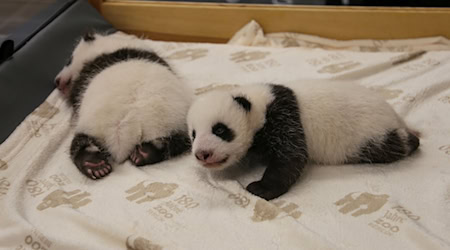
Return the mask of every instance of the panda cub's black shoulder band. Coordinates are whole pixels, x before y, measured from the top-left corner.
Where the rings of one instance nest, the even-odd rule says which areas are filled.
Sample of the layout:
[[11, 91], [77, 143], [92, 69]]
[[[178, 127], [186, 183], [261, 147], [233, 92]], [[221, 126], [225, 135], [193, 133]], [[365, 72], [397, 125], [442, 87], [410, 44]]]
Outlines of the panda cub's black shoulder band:
[[168, 63], [154, 52], [145, 50], [130, 48], [123, 48], [116, 51], [109, 53], [102, 54], [91, 61], [85, 63], [81, 71], [79, 76], [74, 80], [70, 97], [69, 98], [70, 103], [75, 107], [79, 104], [81, 100], [79, 100], [81, 93], [86, 87], [86, 86], [93, 77], [105, 69], [117, 63], [132, 60], [145, 60], [151, 62], [157, 63], [171, 70], [171, 69]]
[[251, 103], [248, 99], [242, 96], [236, 96], [232, 98], [246, 111], [249, 112], [251, 109], [252, 104]]

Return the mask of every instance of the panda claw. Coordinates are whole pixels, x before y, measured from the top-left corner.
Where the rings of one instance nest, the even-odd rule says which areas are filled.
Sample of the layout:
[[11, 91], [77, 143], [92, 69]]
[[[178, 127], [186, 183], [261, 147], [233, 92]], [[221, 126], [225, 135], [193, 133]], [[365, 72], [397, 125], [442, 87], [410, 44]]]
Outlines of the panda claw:
[[111, 172], [112, 172], [112, 167], [104, 160], [99, 161], [101, 162], [97, 162], [85, 161], [80, 168], [81, 171], [88, 177], [95, 180], [103, 177], [107, 175]]

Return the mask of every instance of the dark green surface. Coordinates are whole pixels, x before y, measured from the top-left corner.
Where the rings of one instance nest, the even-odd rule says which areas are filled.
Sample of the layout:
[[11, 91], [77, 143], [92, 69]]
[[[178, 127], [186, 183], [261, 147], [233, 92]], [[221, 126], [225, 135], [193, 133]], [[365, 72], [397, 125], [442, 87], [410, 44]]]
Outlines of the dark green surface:
[[3, 62], [0, 66], [0, 144], [6, 139], [23, 120], [26, 116], [39, 106], [54, 89], [53, 81], [56, 75], [65, 63], [75, 44], [76, 39], [87, 31], [93, 29], [101, 31], [107, 30], [113, 28], [110, 24], [106, 22], [96, 10], [89, 5], [87, 1], [81, 0], [76, 2], [38, 33], [19, 50], [14, 54], [13, 58]]

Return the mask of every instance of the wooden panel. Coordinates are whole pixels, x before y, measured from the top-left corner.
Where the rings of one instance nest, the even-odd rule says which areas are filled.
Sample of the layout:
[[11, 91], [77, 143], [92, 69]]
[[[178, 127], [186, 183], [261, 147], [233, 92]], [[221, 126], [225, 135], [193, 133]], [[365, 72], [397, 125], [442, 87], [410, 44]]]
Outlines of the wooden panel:
[[119, 0], [107, 0], [102, 3], [101, 12], [106, 19], [119, 29], [130, 32], [147, 34], [151, 38], [163, 40], [225, 42], [241, 27], [253, 19], [260, 23], [266, 32], [297, 32], [337, 39], [387, 39], [412, 38], [442, 35], [450, 38], [450, 8], [390, 8], [368, 7], [339, 7], [317, 6], [285, 6], [196, 3], [128, 1]]
[[101, 10], [101, 6], [104, 1], [102, 0], [88, 0], [90, 4], [94, 7], [99, 11]]

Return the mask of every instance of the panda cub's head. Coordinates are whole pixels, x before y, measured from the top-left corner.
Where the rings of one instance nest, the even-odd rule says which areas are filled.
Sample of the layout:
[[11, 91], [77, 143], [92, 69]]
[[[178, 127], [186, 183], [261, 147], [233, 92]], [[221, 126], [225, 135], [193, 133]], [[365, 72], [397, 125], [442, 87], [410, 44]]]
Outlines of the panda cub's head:
[[192, 153], [200, 164], [207, 168], [220, 170], [228, 167], [238, 162], [244, 157], [252, 143], [254, 134], [251, 120], [252, 104], [247, 97], [243, 95], [231, 93], [227, 91], [213, 91], [199, 97], [192, 105], [189, 110], [187, 118], [190, 136], [192, 143]]
[[55, 78], [55, 85], [67, 98], [70, 93], [71, 84], [78, 76], [86, 63], [105, 53], [111, 52], [129, 44], [131, 44], [138, 39], [137, 37], [120, 32], [114, 31], [104, 33], [90, 32], [85, 33], [79, 40], [66, 64]]

